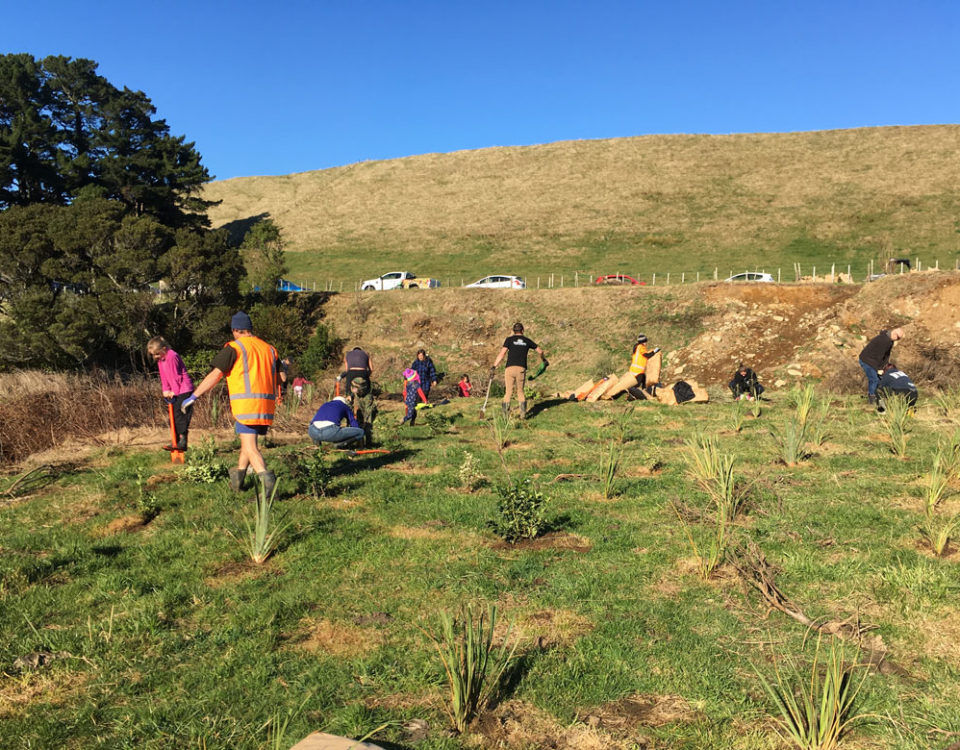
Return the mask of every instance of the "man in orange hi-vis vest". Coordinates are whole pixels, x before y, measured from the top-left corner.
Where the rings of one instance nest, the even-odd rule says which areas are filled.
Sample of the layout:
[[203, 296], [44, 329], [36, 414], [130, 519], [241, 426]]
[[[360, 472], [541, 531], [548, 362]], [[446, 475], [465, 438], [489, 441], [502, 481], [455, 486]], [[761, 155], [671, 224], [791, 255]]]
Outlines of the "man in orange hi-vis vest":
[[242, 491], [248, 467], [252, 468], [260, 478], [266, 498], [271, 499], [276, 481], [275, 473], [268, 470], [258, 444], [258, 436], [265, 435], [274, 418], [279, 380], [279, 357], [274, 347], [253, 335], [251, 319], [247, 313], [241, 311], [232, 316], [231, 325], [233, 337], [213, 359], [210, 372], [182, 405], [184, 411], [192, 407], [193, 402], [213, 388], [222, 377], [226, 376], [232, 413], [235, 420], [235, 430], [241, 442], [238, 467], [230, 470], [230, 487], [235, 491]]

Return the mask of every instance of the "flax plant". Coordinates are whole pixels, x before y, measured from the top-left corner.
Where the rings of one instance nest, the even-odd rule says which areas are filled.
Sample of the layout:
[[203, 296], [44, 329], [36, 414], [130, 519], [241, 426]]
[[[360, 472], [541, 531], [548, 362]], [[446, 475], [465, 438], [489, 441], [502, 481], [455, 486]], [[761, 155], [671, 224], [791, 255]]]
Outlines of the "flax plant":
[[742, 493], [738, 492], [737, 481], [734, 470], [735, 459], [732, 455], [720, 453], [718, 444], [715, 438], [702, 435], [698, 435], [695, 439], [687, 441], [686, 457], [689, 475], [709, 496], [726, 522], [734, 520], [742, 498]]
[[777, 445], [780, 459], [788, 466], [794, 466], [808, 456], [806, 451], [807, 435], [807, 426], [805, 421], [801, 421], [800, 416], [796, 414], [784, 426], [781, 433], [770, 427], [770, 432]]
[[619, 465], [622, 458], [623, 448], [622, 443], [618, 443], [616, 438], [611, 438], [605, 445], [601, 442], [598, 470], [598, 477], [601, 483], [604, 499], [609, 499], [614, 492]]
[[690, 526], [683, 517], [678, 507], [674, 503], [673, 508], [693, 553], [696, 563], [698, 573], [703, 580], [708, 580], [713, 573], [724, 560], [728, 546], [727, 521], [725, 514], [719, 509], [717, 510], [716, 523], [709, 536], [706, 543], [702, 545], [698, 544]]
[[253, 522], [245, 517], [245, 523], [247, 531], [246, 537], [240, 541], [254, 563], [262, 564], [276, 551], [283, 534], [290, 524], [281, 520], [274, 519], [273, 508], [274, 500], [279, 483], [275, 484], [269, 497], [267, 497], [263, 486], [257, 477], [256, 505]]
[[499, 453], [506, 447], [508, 441], [507, 432], [510, 425], [510, 420], [509, 415], [504, 415], [499, 409], [493, 413], [493, 418], [490, 423], [495, 446], [495, 450]]
[[807, 427], [810, 416], [815, 400], [815, 392], [813, 384], [809, 384], [801, 388], [795, 388], [790, 396], [795, 406], [795, 417], [797, 422], [804, 427]]
[[903, 457], [906, 452], [906, 445], [910, 430], [911, 408], [907, 397], [900, 394], [894, 393], [885, 399], [885, 410], [882, 416], [883, 421], [891, 441], [891, 450], [897, 457]]
[[421, 628], [433, 643], [444, 667], [450, 692], [450, 704], [446, 708], [456, 730], [461, 733], [465, 731], [471, 719], [484, 709], [499, 690], [502, 677], [513, 659], [519, 640], [509, 645], [512, 625], [508, 624], [501, 646], [494, 646], [493, 639], [496, 626], [497, 608], [490, 604], [485, 611], [475, 612], [473, 606], [468, 605], [455, 614], [444, 612], [440, 614], [441, 625], [439, 637]]
[[777, 711], [774, 717], [783, 738], [802, 750], [834, 750], [842, 738], [854, 724], [867, 716], [860, 711], [859, 700], [868, 672], [847, 654], [842, 644], [832, 640], [826, 653], [818, 636], [813, 662], [809, 667], [804, 668], [795, 661], [784, 661], [776, 665], [775, 681], [769, 681], [757, 670], [758, 677]]
[[731, 421], [733, 429], [736, 433], [740, 433], [742, 429], [745, 418], [745, 410], [744, 401], [738, 398], [734, 400], [731, 415]]

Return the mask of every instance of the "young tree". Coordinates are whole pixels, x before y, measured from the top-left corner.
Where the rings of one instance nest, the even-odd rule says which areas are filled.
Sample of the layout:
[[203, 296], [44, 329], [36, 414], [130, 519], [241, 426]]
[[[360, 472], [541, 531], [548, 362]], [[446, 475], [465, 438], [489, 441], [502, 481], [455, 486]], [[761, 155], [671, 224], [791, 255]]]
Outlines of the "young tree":
[[249, 279], [253, 287], [259, 287], [263, 299], [270, 305], [280, 302], [279, 283], [288, 270], [285, 257], [284, 245], [279, 228], [271, 219], [264, 219], [253, 226], [244, 237], [241, 247], [245, 251]]

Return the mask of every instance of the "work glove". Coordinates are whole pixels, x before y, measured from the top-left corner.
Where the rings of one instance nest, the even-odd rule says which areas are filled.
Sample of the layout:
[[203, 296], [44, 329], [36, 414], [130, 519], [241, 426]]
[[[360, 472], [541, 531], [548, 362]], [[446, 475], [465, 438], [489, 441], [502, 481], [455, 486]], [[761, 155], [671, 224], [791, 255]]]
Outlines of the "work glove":
[[187, 414], [189, 409], [192, 407], [196, 400], [196, 396], [192, 395], [182, 401], [180, 409], [183, 414]]
[[543, 364], [547, 366], [549, 366], [549, 361], [544, 357], [541, 358]]
[[496, 368], [495, 366], [491, 366], [489, 372], [490, 379], [494, 377], [496, 373]]

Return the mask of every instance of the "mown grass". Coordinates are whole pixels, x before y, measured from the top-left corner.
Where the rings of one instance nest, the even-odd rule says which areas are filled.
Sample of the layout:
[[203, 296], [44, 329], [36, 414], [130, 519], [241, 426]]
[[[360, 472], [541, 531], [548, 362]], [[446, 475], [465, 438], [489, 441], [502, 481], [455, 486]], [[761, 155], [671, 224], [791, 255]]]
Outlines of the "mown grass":
[[[724, 566], [701, 580], [674, 508], [682, 505], [706, 527], [714, 504], [687, 475], [683, 441], [698, 432], [712, 434], [750, 484], [742, 508], [729, 527], [731, 547], [751, 539], [779, 569], [777, 582], [795, 604], [818, 623], [859, 614], [905, 674], [874, 669], [864, 685], [864, 711], [881, 717], [855, 729], [852, 737], [877, 748], [927, 748], [960, 727], [957, 641], [943, 634], [958, 618], [956, 555], [938, 560], [923, 550], [916, 525], [923, 515], [923, 477], [946, 428], [933, 406], [919, 410], [905, 458], [892, 457], [877, 417], [857, 400], [834, 399], [827, 442], [795, 468], [782, 465], [766, 432], [770, 424], [781, 427], [793, 411], [786, 395], [775, 394], [759, 419], [746, 418], [739, 433], [731, 430], [727, 403], [668, 407], [640, 403], [623, 428], [616, 494], [606, 493], [597, 477], [604, 436], [621, 405], [543, 402], [530, 421], [511, 425], [502, 463], [488, 425], [479, 421], [477, 400], [442, 407], [460, 416], [437, 438], [423, 425], [400, 432], [401, 447], [388, 456], [331, 456], [325, 496], [292, 496], [283, 458], [305, 448], [308, 440], [268, 448], [267, 461], [279, 470], [281, 502], [290, 524], [273, 556], [261, 566], [252, 565], [232, 535], [242, 532], [252, 493], [232, 495], [225, 484], [195, 485], [177, 479], [163, 455], [113, 447], [30, 494], [0, 499], [0, 710], [6, 747], [266, 747], [286, 720], [285, 746], [316, 729], [358, 737], [386, 724], [374, 737], [390, 747], [435, 749], [477, 746], [478, 736], [452, 736], [443, 706], [445, 673], [421, 627], [466, 603], [494, 603], [522, 640], [503, 704], [535, 707], [552, 722], [527, 737], [527, 747], [543, 746], [577, 728], [597, 734], [603, 747], [632, 748], [646, 738], [661, 747], [778, 748], [768, 703], [755, 670], [773, 678], [772, 657], [803, 653], [806, 628], [767, 607]], [[514, 546], [501, 543], [490, 530], [505, 466], [513, 478], [530, 478], [549, 500], [547, 538]], [[688, 708], [667, 722], [583, 724], [583, 717], [631, 696], [680, 697]], [[60, 656], [36, 672], [14, 670], [14, 659], [38, 650]], [[464, 486], [459, 473], [468, 451], [485, 482]], [[427, 721], [426, 738], [411, 740], [412, 720]], [[219, 457], [231, 462], [234, 442], [224, 434]], [[143, 492], [149, 493], [153, 519], [143, 526]]]

